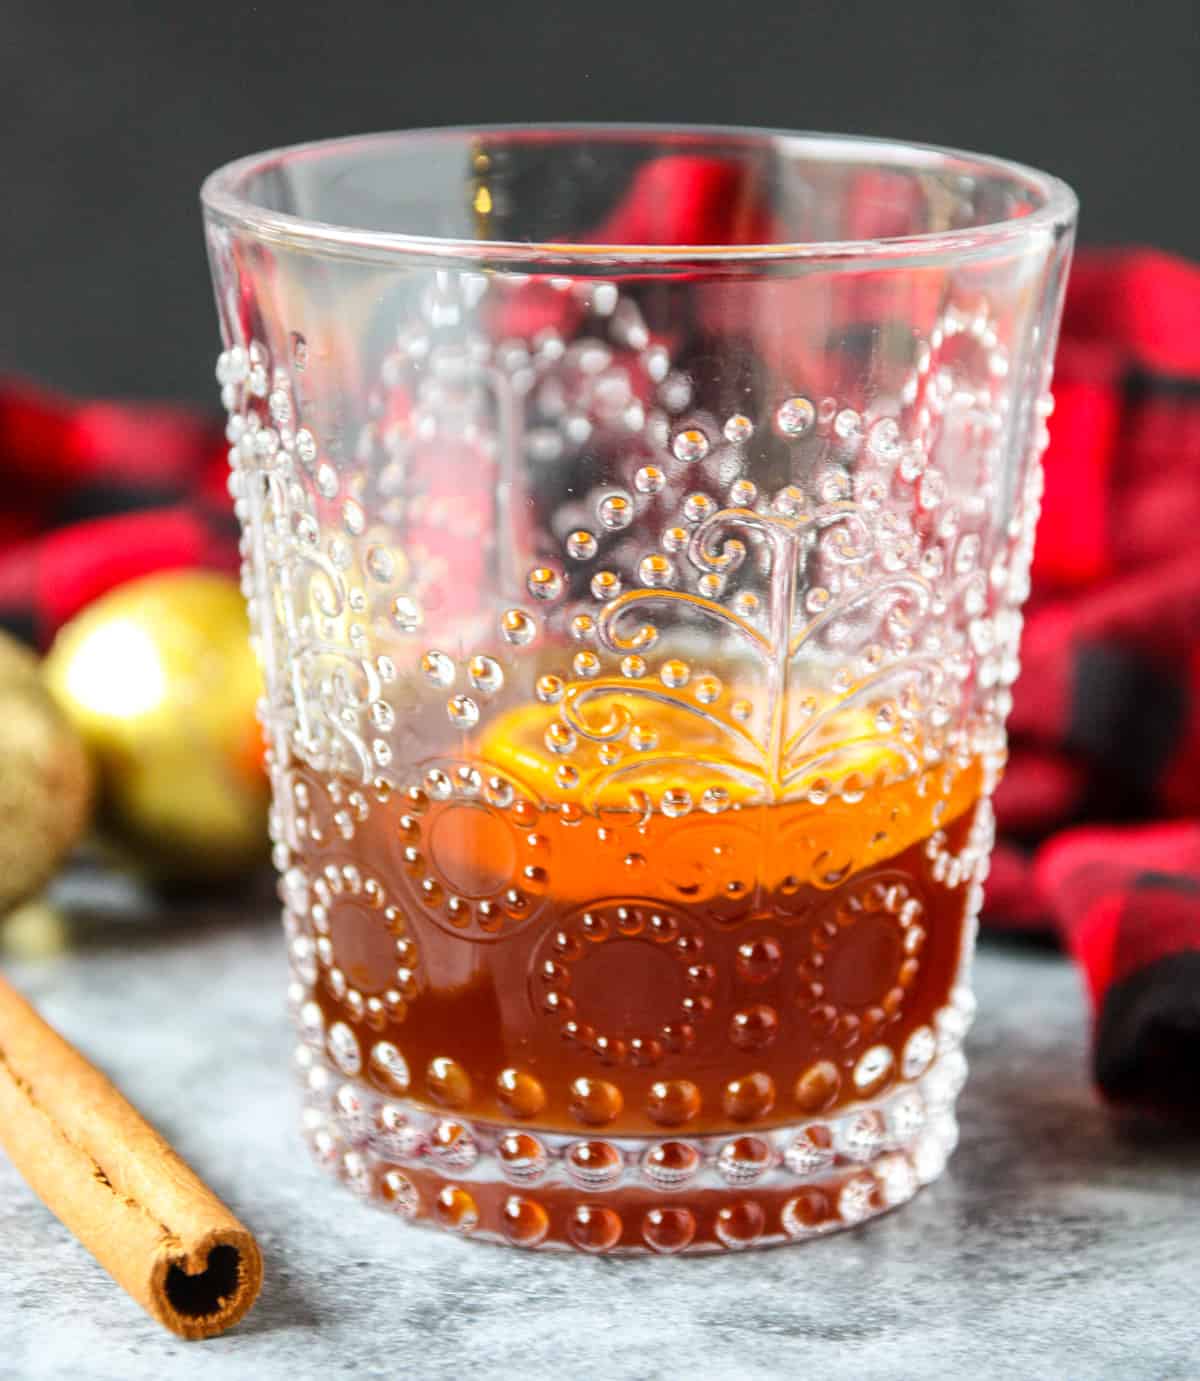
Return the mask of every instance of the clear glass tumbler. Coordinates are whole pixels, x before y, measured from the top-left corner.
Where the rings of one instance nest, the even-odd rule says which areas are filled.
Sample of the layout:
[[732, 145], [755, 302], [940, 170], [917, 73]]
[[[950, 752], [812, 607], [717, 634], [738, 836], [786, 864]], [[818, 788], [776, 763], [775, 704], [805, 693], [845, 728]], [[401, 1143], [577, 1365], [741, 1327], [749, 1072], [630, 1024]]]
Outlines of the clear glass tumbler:
[[897, 1206], [940, 1173], [955, 1142], [974, 928], [985, 876], [1038, 507], [1048, 382], [1076, 206], [1054, 178], [991, 158], [877, 141], [728, 130], [564, 127], [385, 134], [263, 153], [215, 172], [202, 192], [225, 350], [218, 363], [249, 602], [264, 670], [273, 813], [309, 1139], [320, 1161], [353, 1191], [403, 1217], [522, 1246], [668, 1253], [745, 1247], [819, 1235]]

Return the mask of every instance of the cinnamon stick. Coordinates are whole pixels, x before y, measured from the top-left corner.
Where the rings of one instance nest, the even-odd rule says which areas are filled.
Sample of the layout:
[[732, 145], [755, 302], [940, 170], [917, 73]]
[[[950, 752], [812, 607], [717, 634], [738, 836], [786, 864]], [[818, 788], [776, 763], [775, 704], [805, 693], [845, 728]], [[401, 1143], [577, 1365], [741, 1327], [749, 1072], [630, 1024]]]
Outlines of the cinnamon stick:
[[216, 1336], [238, 1322], [255, 1302], [262, 1280], [261, 1254], [253, 1236], [97, 1069], [45, 1022], [13, 988], [0, 977], [0, 1143], [31, 1188], [123, 1288], [163, 1325], [186, 1339]]

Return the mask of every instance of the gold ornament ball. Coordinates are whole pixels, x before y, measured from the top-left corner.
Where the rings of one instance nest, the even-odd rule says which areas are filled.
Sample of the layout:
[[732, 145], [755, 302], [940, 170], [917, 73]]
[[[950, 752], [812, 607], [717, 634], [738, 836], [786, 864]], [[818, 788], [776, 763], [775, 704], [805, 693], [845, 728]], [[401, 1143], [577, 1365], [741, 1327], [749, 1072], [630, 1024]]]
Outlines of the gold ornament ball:
[[36, 657], [16, 641], [0, 633], [0, 916], [41, 889], [86, 828], [91, 796], [91, 774], [83, 743], [43, 686]]
[[47, 685], [87, 745], [98, 782], [96, 825], [100, 839], [149, 878], [165, 882], [214, 882], [243, 874], [265, 856], [268, 789], [255, 706], [261, 691], [260, 673], [250, 645], [248, 624], [240, 591], [233, 580], [210, 572], [159, 573], [125, 584], [91, 604], [61, 630], [44, 664]]

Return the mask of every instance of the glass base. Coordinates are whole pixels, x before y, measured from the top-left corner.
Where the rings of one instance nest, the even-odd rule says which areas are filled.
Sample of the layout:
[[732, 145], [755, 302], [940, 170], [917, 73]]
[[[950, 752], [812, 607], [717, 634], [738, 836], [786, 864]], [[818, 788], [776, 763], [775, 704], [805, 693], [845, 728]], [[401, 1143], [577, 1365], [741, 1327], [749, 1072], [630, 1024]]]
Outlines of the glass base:
[[898, 1206], [940, 1175], [958, 1139], [954, 1105], [967, 1073], [960, 1040], [965, 1021], [942, 1024], [938, 1054], [921, 1077], [829, 1116], [774, 1128], [699, 1136], [590, 1138], [515, 1125], [507, 1126], [439, 1114], [402, 1100], [388, 1099], [360, 1082], [347, 1080], [314, 1046], [300, 1046], [296, 1057], [306, 1089], [304, 1133], [319, 1164], [360, 1197], [408, 1221], [443, 1228], [483, 1240], [539, 1249], [570, 1249], [606, 1254], [705, 1252], [800, 1241], [853, 1226]]

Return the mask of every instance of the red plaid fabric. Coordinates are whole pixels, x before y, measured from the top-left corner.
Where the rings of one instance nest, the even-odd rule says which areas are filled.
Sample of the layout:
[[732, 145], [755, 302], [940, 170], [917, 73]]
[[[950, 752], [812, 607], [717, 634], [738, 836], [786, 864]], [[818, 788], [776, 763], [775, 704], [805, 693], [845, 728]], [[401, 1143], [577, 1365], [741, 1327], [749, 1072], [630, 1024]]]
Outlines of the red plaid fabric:
[[211, 417], [178, 407], [76, 402], [16, 381], [0, 381], [0, 470], [8, 499], [0, 518], [0, 626], [40, 648], [46, 648], [60, 625], [103, 592], [136, 577], [169, 568], [203, 566], [233, 571], [236, 567], [236, 530], [226, 489], [228, 444]]
[[[1096, 1011], [1095, 1074], [1107, 1097], [1196, 1114], [1200, 1106], [1200, 559], [1193, 538], [1200, 529], [1200, 268], [1152, 251], [1082, 254], [1071, 281], [1054, 388], [1056, 407], [1046, 465], [1046, 491], [1013, 716], [1011, 763], [996, 801], [1001, 826], [984, 918], [993, 928], [1057, 929], [1086, 975]], [[69, 402], [15, 383], [0, 387], [0, 466], [11, 501], [0, 519], [0, 624], [44, 648], [62, 622], [108, 588], [153, 570], [198, 564], [233, 570], [237, 541], [225, 492], [226, 444], [218, 426], [183, 409]], [[637, 202], [609, 219], [598, 239], [670, 240], [678, 230], [658, 207], [684, 207], [711, 228], [710, 242], [747, 238], [745, 227], [762, 221], [703, 160], [680, 159], [646, 177]], [[682, 185], [662, 196], [663, 177]]]
[[1200, 530], [1200, 269], [1162, 253], [1130, 251], [1080, 255], [1070, 283], [1055, 378], [1055, 409], [1046, 461], [1046, 489], [1011, 727], [1012, 758], [995, 800], [1001, 830], [988, 891], [987, 920], [994, 926], [1033, 928], [1055, 925], [1087, 976], [1096, 1016], [1094, 1066], [1099, 1088], [1114, 1101], [1145, 1103], [1195, 1118], [1200, 1112], [1200, 564], [1194, 537]]

